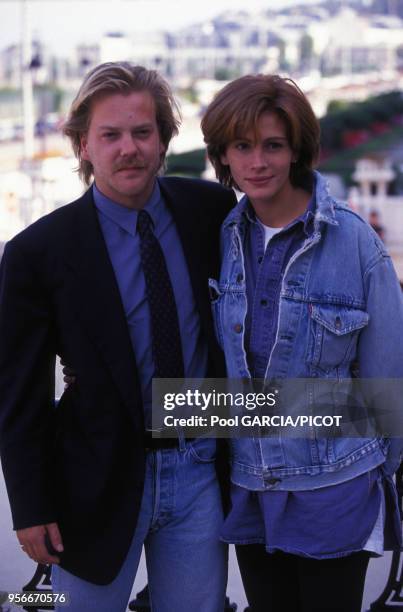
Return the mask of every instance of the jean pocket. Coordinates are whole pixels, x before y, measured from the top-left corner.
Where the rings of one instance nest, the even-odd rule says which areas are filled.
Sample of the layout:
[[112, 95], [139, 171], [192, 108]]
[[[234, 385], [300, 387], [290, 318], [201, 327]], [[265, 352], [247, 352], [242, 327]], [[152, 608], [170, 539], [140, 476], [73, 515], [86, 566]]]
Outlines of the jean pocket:
[[361, 330], [366, 327], [369, 321], [369, 314], [363, 310], [342, 306], [315, 304], [310, 304], [312, 339], [309, 358], [311, 365], [328, 373], [355, 359], [358, 338]]
[[223, 328], [221, 320], [221, 313], [223, 293], [220, 289], [217, 280], [209, 278], [209, 289], [211, 305], [215, 333], [217, 341], [221, 348], [223, 349]]
[[216, 457], [216, 440], [213, 438], [198, 438], [189, 444], [189, 451], [192, 456], [196, 462], [201, 463], [210, 463], [214, 461]]

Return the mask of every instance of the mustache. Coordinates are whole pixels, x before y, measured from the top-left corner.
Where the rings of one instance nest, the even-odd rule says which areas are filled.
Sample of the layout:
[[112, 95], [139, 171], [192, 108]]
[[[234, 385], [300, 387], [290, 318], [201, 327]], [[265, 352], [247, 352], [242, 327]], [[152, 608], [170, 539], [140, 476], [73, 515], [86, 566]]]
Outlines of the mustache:
[[141, 163], [137, 161], [126, 160], [116, 164], [114, 167], [114, 171], [117, 172], [121, 170], [130, 169], [144, 169], [145, 167], [144, 163]]

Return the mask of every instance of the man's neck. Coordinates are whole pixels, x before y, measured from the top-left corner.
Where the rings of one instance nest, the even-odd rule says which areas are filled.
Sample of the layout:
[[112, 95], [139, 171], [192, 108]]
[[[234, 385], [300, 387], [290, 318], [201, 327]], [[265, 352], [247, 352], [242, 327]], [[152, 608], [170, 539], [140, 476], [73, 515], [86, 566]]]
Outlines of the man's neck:
[[136, 195], [132, 195], [120, 194], [116, 192], [103, 189], [95, 181], [94, 183], [96, 188], [101, 195], [112, 203], [125, 208], [138, 211], [143, 210], [151, 198], [156, 185], [156, 178], [154, 182], [146, 192], [138, 196]]

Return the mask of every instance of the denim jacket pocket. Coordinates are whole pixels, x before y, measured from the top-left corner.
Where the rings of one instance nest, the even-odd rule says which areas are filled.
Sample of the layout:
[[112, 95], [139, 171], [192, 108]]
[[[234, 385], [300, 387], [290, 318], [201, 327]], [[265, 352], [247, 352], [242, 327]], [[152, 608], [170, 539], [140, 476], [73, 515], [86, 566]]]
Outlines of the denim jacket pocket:
[[218, 282], [214, 279], [209, 278], [209, 289], [212, 312], [216, 337], [219, 345], [223, 350], [223, 328], [221, 320], [221, 305], [223, 294], [219, 287]]
[[330, 374], [342, 365], [348, 363], [354, 359], [360, 330], [367, 326], [369, 319], [368, 313], [362, 310], [343, 306], [324, 304], [311, 304], [310, 309], [312, 333], [309, 360], [312, 366]]

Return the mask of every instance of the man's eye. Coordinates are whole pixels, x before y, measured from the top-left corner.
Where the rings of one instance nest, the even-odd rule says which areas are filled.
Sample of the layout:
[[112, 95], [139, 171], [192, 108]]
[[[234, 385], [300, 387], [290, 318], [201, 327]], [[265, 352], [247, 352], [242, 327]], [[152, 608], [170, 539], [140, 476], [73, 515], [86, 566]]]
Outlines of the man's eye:
[[135, 136], [141, 138], [147, 138], [150, 134], [151, 133], [150, 130], [146, 129], [142, 130], [139, 130], [135, 132]]
[[112, 139], [117, 137], [117, 133], [113, 132], [106, 132], [105, 134], [104, 132], [102, 136], [107, 139]]

